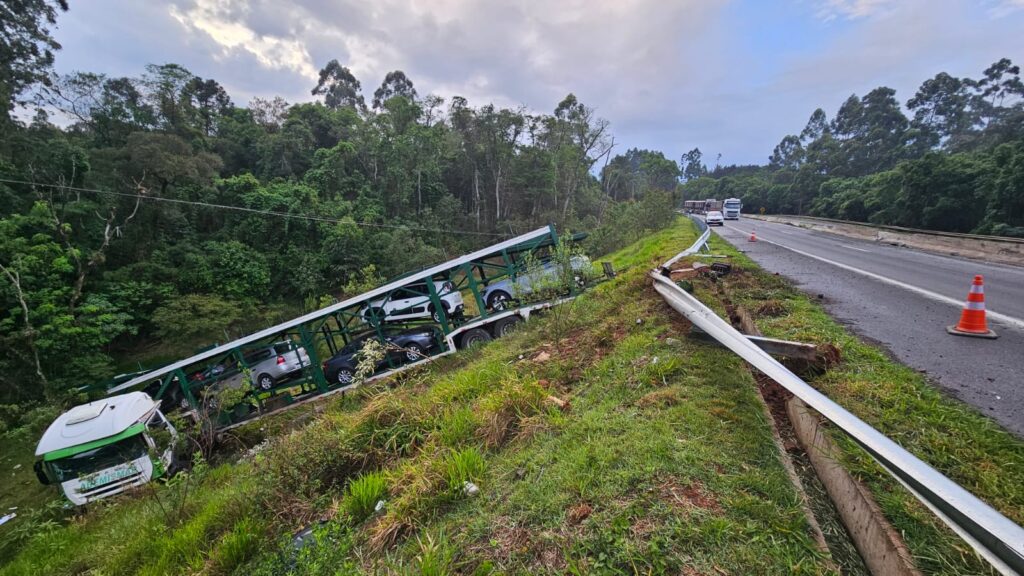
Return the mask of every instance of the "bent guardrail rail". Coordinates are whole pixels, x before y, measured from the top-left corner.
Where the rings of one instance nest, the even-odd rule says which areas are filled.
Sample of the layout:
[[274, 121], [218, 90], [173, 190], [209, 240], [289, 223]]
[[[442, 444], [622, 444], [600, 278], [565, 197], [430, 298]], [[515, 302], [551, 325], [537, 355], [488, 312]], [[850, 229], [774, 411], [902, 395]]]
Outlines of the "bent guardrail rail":
[[674, 264], [681, 259], [695, 253], [705, 246], [710, 236], [710, 229], [702, 219], [689, 214], [690, 219], [694, 222], [702, 233], [692, 245], [669, 260], [662, 265], [660, 269], [667, 270]]
[[1003, 574], [1024, 574], [1024, 529], [978, 498], [812, 387], [735, 329], [713, 311], [662, 274], [674, 261], [694, 252], [707, 241], [706, 232], [692, 246], [650, 273], [656, 290], [670, 306], [694, 324], [795, 395], [852, 438], [884, 468], [997, 570]]

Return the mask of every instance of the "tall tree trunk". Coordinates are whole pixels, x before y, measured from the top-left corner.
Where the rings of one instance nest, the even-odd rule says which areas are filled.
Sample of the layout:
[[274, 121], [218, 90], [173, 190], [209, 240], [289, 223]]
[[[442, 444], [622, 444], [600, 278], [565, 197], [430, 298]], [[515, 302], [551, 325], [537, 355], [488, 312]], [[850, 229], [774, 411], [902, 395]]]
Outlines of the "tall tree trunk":
[[500, 221], [500, 213], [501, 209], [500, 196], [501, 168], [500, 162], [497, 169], [497, 173], [495, 181], [495, 191], [494, 189], [496, 209], [495, 216], [495, 229]]
[[474, 165], [474, 197], [476, 224], [476, 230], [480, 231], [480, 218], [481, 212], [480, 207], [481, 201], [479, 185], [479, 169]]

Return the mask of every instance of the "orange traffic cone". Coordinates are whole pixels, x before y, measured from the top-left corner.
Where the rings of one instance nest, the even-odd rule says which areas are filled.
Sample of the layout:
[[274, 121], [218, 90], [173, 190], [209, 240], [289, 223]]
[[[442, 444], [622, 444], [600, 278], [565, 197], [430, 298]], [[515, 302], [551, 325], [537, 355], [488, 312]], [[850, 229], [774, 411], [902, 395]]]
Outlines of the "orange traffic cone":
[[752, 230], [750, 235], [749, 242], [756, 242], [757, 240], [756, 235], [754, 230]]
[[958, 324], [954, 326], [947, 327], [947, 332], [955, 335], [970, 336], [986, 338], [997, 338], [997, 334], [987, 327], [984, 299], [983, 277], [977, 274], [974, 279]]

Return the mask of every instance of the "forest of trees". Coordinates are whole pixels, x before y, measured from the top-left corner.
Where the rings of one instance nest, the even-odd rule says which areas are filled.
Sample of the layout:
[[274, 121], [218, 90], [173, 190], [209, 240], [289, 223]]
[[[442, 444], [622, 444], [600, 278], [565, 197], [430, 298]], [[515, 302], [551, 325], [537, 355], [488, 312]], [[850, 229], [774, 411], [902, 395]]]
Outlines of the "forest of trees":
[[683, 196], [688, 199], [741, 197], [745, 212], [801, 214], [935, 230], [1024, 237], [1024, 87], [1018, 66], [1003, 58], [984, 70], [978, 79], [954, 77], [942, 72], [925, 81], [905, 105], [911, 116], [906, 115], [892, 88], [879, 87], [862, 96], [850, 95], [831, 119], [819, 107], [799, 134], [785, 136], [775, 148], [766, 166], [717, 166], [709, 171], [698, 148], [682, 157]]
[[325, 65], [307, 103], [258, 98], [239, 106], [215, 79], [200, 78], [178, 64], [150, 64], [135, 77], [112, 77], [94, 72], [54, 73], [52, 66], [58, 46], [48, 30], [67, 7], [63, 1], [22, 0], [3, 16], [6, 34], [0, 47], [0, 205], [0, 404], [65, 398], [68, 391], [135, 368], [131, 360], [165, 360], [215, 339], [234, 336], [376, 285], [386, 279], [550, 223], [563, 229], [590, 231], [587, 249], [598, 255], [670, 223], [678, 177], [676, 164], [659, 153], [633, 150], [615, 157], [608, 123], [570, 93], [546, 115], [418, 93], [412, 80], [400, 71], [389, 72], [367, 103], [360, 81], [336, 60]]

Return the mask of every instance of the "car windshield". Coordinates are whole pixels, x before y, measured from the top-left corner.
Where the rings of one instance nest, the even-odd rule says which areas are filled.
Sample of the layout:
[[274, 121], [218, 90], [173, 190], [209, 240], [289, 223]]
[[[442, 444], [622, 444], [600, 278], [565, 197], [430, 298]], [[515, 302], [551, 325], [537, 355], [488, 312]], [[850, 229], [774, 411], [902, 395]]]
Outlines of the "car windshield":
[[148, 446], [140, 433], [114, 443], [49, 462], [52, 471], [59, 483], [84, 476], [140, 458], [147, 453]]
[[292, 345], [287, 342], [282, 342], [280, 343], [274, 344], [273, 348], [277, 354], [284, 354], [290, 352], [292, 349]]

